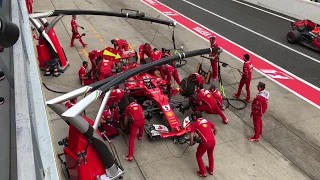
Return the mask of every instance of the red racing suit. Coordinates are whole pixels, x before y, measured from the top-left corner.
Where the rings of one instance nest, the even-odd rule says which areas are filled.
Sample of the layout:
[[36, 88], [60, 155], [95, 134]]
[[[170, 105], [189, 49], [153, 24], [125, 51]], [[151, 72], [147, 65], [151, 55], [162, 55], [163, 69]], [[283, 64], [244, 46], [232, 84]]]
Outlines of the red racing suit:
[[226, 117], [223, 112], [218, 105], [216, 100], [213, 95], [210, 91], [205, 89], [201, 89], [196, 91], [197, 95], [197, 99], [195, 100], [197, 105], [196, 107], [196, 111], [204, 111], [209, 114], [219, 114], [222, 119], [226, 124], [228, 121]]
[[253, 100], [252, 104], [252, 108], [251, 115], [253, 119], [254, 128], [255, 132], [254, 139], [259, 139], [259, 138], [262, 133], [262, 117], [263, 115], [266, 111], [268, 107], [268, 104], [269, 94], [267, 91], [263, 90], [262, 92], [261, 90]]
[[114, 39], [116, 44], [114, 44], [114, 49], [121, 50], [121, 51], [125, 50], [123, 51], [127, 51], [129, 50], [129, 46], [126, 40], [117, 38]]
[[204, 84], [204, 79], [200, 74], [196, 73], [192, 73], [192, 74], [190, 74], [188, 78], [190, 79], [193, 74], [195, 74], [196, 76], [196, 80], [194, 81], [195, 85]]
[[[160, 60], [162, 57], [162, 52], [160, 51], [153, 51], [152, 56], [151, 54], [151, 59], [152, 63], [154, 61]], [[159, 66], [151, 70], [153, 75], [154, 73], [154, 71], [157, 70], [159, 71], [162, 78], [163, 79], [165, 79], [164, 67], [163, 66]]]
[[235, 95], [236, 97], [240, 97], [241, 92], [244, 85], [246, 85], [246, 91], [247, 93], [246, 100], [250, 100], [250, 84], [252, 77], [253, 66], [251, 62], [251, 61], [247, 60], [249, 61], [245, 61], [243, 66], [243, 70], [242, 77], [239, 84], [238, 91]]
[[203, 142], [199, 144], [197, 148], [196, 157], [199, 168], [201, 174], [206, 174], [206, 171], [202, 157], [203, 156], [206, 151], [208, 155], [209, 165], [209, 171], [212, 172], [214, 171], [214, 158], [213, 153], [215, 146], [216, 143], [214, 135], [212, 131], [212, 130], [215, 126], [213, 123], [203, 118], [199, 118], [198, 120], [191, 125], [191, 132], [194, 132], [198, 134], [202, 141]]
[[[212, 69], [212, 75], [214, 82], [217, 79], [218, 75], [218, 66], [219, 52], [215, 52], [215, 53], [210, 54], [210, 59], [211, 57], [210, 61]], [[217, 48], [219, 47], [217, 43], [215, 42], [209, 46], [212, 48]]]
[[221, 109], [223, 105], [223, 98], [221, 92], [219, 90], [215, 89], [216, 90], [211, 90], [212, 93], [214, 98], [216, 99], [217, 103], [220, 108]]
[[33, 1], [31, 0], [24, 0], [26, 1], [27, 11], [28, 9], [28, 14], [32, 14], [33, 12], [33, 7], [32, 9]]
[[65, 106], [69, 109], [75, 105], [75, 104], [69, 101], [65, 103]]
[[100, 61], [98, 65], [97, 66], [97, 67], [99, 71], [99, 80], [102, 80], [108, 77], [112, 76], [112, 70], [114, 67], [114, 65], [112, 61], [107, 60], [103, 59], [105, 60]]
[[153, 51], [152, 46], [151, 48], [151, 44], [148, 49], [145, 49], [145, 44], [141, 44], [143, 45], [140, 45], [139, 49], [140, 63], [140, 64], [144, 64], [142, 62], [144, 61], [144, 57], [145, 53], [150, 59], [152, 59]]
[[78, 72], [79, 79], [81, 84], [83, 85], [81, 86], [85, 86], [93, 83], [93, 79], [88, 77], [87, 74], [88, 73], [86, 68], [82, 66], [81, 66]]
[[144, 115], [142, 107], [138, 103], [134, 102], [132, 102], [126, 108], [124, 113], [125, 117], [131, 117], [132, 122], [130, 126], [130, 130], [129, 149], [128, 156], [131, 157], [133, 156], [134, 152], [134, 143], [137, 132], [139, 129], [138, 137], [142, 139], [144, 127], [145, 121]]
[[112, 113], [110, 109], [106, 109], [103, 113], [101, 117], [102, 120], [106, 121], [105, 123], [101, 123], [101, 125], [104, 131], [106, 131], [105, 134], [105, 135], [109, 137], [110, 136], [115, 136], [119, 134], [118, 130], [111, 124], [114, 124], [107, 121], [112, 120], [114, 119], [112, 115]]
[[85, 44], [82, 40], [81, 36], [78, 31], [78, 25], [74, 19], [71, 20], [72, 35], [70, 47], [73, 47], [74, 45], [74, 41], [75, 39], [79, 39], [79, 40], [83, 47], [84, 47], [88, 44]]
[[178, 72], [178, 70], [172, 66], [167, 64], [163, 66], [165, 67], [164, 70], [166, 75], [166, 79], [170, 86], [171, 86], [171, 79], [173, 76], [174, 80], [178, 83], [179, 86], [181, 83]]
[[120, 110], [118, 106], [114, 107], [113, 108], [114, 104], [118, 104], [122, 99], [125, 93], [125, 91], [119, 88], [117, 89], [112, 90], [112, 91], [109, 98], [107, 102], [107, 104], [110, 108], [112, 110], [114, 119], [118, 121], [120, 120]]

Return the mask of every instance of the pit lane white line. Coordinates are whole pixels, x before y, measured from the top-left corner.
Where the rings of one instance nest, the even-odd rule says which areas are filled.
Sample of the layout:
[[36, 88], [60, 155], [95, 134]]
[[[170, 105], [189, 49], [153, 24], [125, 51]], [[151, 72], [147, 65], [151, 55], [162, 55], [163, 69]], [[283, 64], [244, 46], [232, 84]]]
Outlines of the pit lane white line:
[[259, 33], [248, 28], [230, 20], [226, 18], [212, 12], [197, 5], [190, 2], [186, 0], [180, 0], [187, 3], [193, 6], [206, 12], [222, 19], [226, 21], [244, 29], [255, 34], [272, 42], [290, 50], [305, 57], [318, 63], [320, 63], [320, 60], [318, 60], [312, 57], [298, 51], [285, 45], [278, 42], [270, 38]]
[[295, 20], [289, 19], [287, 18], [274, 13], [264, 10], [254, 6], [247, 4], [246, 3], [235, 0], [231, 0], [234, 2], [247, 6], [255, 9], [266, 13], [272, 15], [283, 19], [291, 22], [295, 22]]

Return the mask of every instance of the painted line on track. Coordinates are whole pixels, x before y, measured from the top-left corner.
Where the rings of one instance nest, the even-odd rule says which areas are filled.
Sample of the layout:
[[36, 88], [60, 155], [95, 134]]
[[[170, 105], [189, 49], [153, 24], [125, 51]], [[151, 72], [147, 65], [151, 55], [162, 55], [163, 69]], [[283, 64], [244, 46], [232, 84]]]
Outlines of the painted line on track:
[[271, 80], [311, 104], [320, 109], [320, 89], [313, 85], [298, 77], [276, 65], [262, 57], [254, 53], [224, 37], [219, 34], [181, 14], [167, 6], [161, 3], [156, 0], [140, 0], [144, 3], [170, 19], [175, 21], [188, 30], [193, 33], [205, 40], [209, 42], [209, 37], [216, 36], [217, 41], [224, 50], [226, 52], [240, 61], [243, 62], [242, 58], [243, 54], [248, 53], [251, 57], [252, 62], [255, 70], [264, 75]]
[[295, 22], [295, 20], [290, 19], [279, 15], [265, 10], [263, 9], [261, 9], [257, 7], [247, 4], [246, 3], [235, 0], [231, 0], [234, 2], [247, 6], [252, 8], [266, 13], [280, 18], [291, 22]]
[[226, 21], [237, 26], [246, 30], [252, 33], [270, 41], [283, 47], [292, 51], [309, 59], [315, 62], [320, 63], [320, 60], [318, 60], [310, 56], [296, 50], [279, 42], [272, 39], [266, 36], [255, 31], [237, 23], [226, 18], [210, 11], [204, 8], [197, 5], [186, 0], [180, 0], [188, 4], [208, 13]]

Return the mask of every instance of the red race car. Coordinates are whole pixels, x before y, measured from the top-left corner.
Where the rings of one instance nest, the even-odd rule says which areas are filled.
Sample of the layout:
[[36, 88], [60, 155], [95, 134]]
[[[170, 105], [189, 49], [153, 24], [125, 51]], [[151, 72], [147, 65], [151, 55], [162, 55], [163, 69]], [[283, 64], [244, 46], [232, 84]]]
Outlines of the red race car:
[[[168, 88], [167, 82], [161, 78], [147, 73], [141, 73], [127, 80], [124, 84], [125, 87], [130, 90], [130, 95], [143, 105], [144, 111], [147, 119], [151, 119], [152, 115], [156, 114], [161, 116], [165, 116], [168, 126], [155, 124], [146, 124], [144, 128], [146, 133], [149, 137], [153, 139], [162, 138], [173, 137], [175, 142], [181, 143], [181, 144], [185, 143], [186, 136], [185, 138], [186, 133], [190, 132], [189, 122], [186, 118], [182, 125], [181, 124], [175, 114], [174, 110], [179, 109], [182, 103], [180, 102], [170, 102], [170, 98], [167, 96], [171, 94], [170, 88]], [[176, 93], [179, 91], [175, 91]]]
[[298, 43], [298, 42], [308, 47], [320, 52], [320, 25], [313, 22], [309, 20], [299, 20], [301, 21], [291, 22], [291, 25], [292, 31], [287, 33], [287, 41], [292, 44], [294, 43]]

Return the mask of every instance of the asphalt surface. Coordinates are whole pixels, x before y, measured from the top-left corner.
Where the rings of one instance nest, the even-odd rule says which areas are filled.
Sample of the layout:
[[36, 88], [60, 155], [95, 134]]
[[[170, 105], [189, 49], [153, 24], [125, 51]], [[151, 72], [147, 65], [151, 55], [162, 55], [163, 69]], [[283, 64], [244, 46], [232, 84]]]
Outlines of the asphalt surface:
[[[0, 123], [0, 139], [1, 137], [0, 144], [1, 144], [0, 149], [0, 180], [14, 179], [16, 178], [15, 173], [16, 175], [16, 158], [13, 158], [16, 156], [15, 149], [15, 114], [14, 107], [15, 109], [14, 94], [13, 89], [9, 85], [6, 77], [0, 83], [0, 97], [4, 97], [5, 103], [0, 106], [0, 116], [1, 114]], [[4, 62], [10, 74], [13, 75], [13, 68], [12, 53], [11, 49], [6, 48], [0, 55]], [[0, 16], [5, 19], [11, 21], [10, 8], [10, 1], [3, 1], [2, 8], [0, 11]]]
[[[181, 0], [161, 0], [159, 1], [184, 15], [190, 18], [238, 44], [263, 57], [288, 71], [318, 87], [320, 87], [320, 70], [319, 72], [320, 64], [295, 52], [281, 46], [277, 44], [231, 23], [191, 5]], [[229, 0], [188, 0], [190, 2], [241, 25], [270, 38], [318, 60], [320, 60], [320, 53], [298, 44], [289, 44], [286, 39], [287, 32], [291, 30], [290, 26], [290, 22], [286, 20], [255, 9]], [[289, 18], [294, 20], [294, 18]]]

